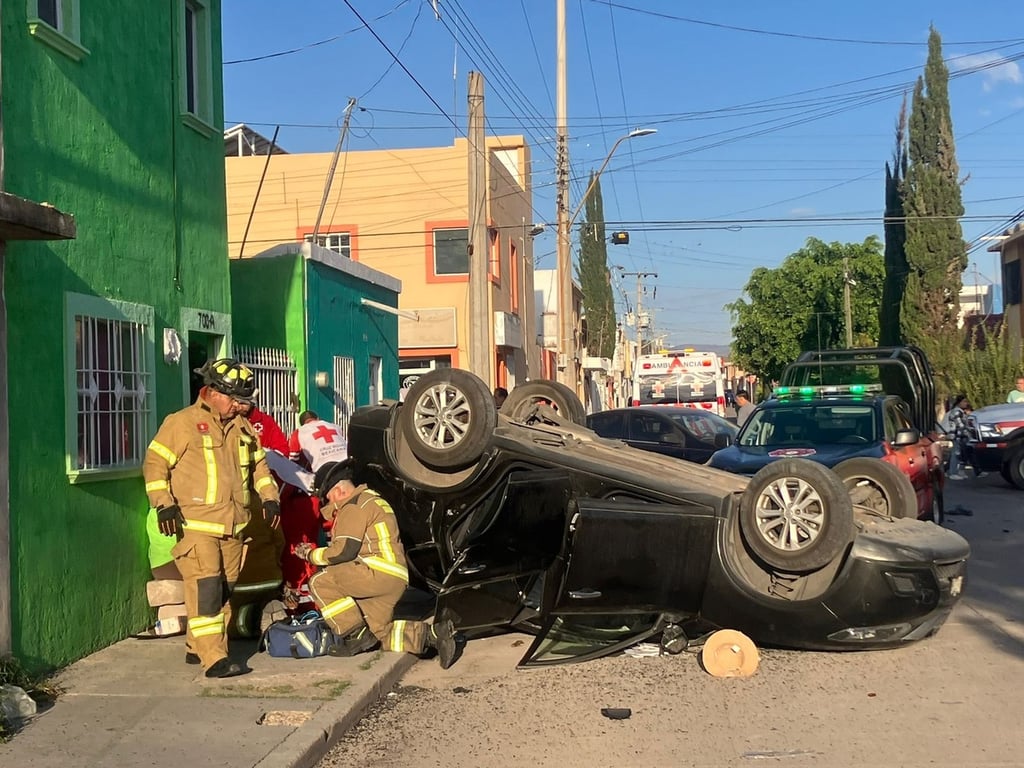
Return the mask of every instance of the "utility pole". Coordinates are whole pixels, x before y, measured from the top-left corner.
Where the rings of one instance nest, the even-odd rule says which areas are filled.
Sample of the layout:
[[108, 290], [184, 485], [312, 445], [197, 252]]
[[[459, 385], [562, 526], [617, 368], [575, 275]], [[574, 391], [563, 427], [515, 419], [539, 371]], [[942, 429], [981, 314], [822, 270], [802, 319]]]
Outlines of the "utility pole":
[[556, 56], [557, 60], [556, 73], [557, 80], [556, 97], [556, 196], [557, 222], [557, 267], [559, 326], [559, 366], [561, 374], [560, 381], [577, 393], [575, 324], [573, 319], [572, 265], [569, 240], [570, 230], [568, 195], [569, 187], [567, 109], [567, 83], [566, 22], [565, 0], [556, 0]]
[[318, 212], [312, 236], [312, 243], [318, 245], [318, 236], [323, 214], [329, 195], [335, 173], [338, 160], [348, 131], [351, 114], [357, 102], [356, 98], [350, 98], [345, 110], [343, 122], [336, 148], [334, 152], [325, 185], [321, 203]]
[[844, 314], [846, 343], [846, 348], [853, 348], [853, 342], [852, 313], [851, 300], [851, 286], [853, 282], [850, 277], [849, 268], [849, 258], [844, 256], [843, 263]]
[[632, 391], [631, 406], [639, 405], [640, 396], [639, 385], [639, 359], [643, 352], [642, 334], [640, 324], [643, 278], [648, 277], [658, 278], [658, 272], [626, 272], [622, 267], [618, 267], [622, 277], [633, 276], [637, 277], [637, 287], [634, 324], [636, 333], [636, 354], [633, 361]]
[[470, 71], [468, 85], [468, 213], [469, 323], [469, 369], [486, 382], [491, 383], [491, 356], [490, 333], [491, 324], [488, 320], [487, 260], [488, 256], [486, 181], [486, 141], [484, 127], [484, 80], [481, 72]]

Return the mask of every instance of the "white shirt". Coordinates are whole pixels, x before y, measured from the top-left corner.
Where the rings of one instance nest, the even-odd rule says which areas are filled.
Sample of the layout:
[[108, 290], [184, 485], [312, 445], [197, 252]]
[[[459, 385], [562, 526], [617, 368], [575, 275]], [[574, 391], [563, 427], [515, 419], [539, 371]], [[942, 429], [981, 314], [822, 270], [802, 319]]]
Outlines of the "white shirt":
[[299, 427], [297, 431], [297, 436], [301, 454], [314, 473], [325, 463], [344, 460], [348, 457], [347, 442], [343, 429], [338, 425], [322, 420], [312, 420]]

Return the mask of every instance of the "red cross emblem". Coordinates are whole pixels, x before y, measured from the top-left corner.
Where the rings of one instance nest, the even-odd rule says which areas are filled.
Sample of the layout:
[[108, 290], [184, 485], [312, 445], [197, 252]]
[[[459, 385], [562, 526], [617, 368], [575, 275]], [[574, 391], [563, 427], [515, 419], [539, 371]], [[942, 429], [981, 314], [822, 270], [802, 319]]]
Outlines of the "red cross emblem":
[[664, 384], [660, 381], [655, 381], [652, 385], [652, 391], [654, 395], [659, 397], [663, 395], [665, 390]]
[[315, 439], [323, 439], [326, 443], [331, 444], [334, 442], [334, 437], [339, 434], [336, 430], [330, 429], [325, 425], [321, 425], [311, 436]]

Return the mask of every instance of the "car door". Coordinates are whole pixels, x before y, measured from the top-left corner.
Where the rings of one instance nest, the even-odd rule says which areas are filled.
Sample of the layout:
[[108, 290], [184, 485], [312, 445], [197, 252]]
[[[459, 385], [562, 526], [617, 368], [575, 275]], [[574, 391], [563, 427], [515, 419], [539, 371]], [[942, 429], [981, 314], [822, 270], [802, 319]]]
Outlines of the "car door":
[[601, 437], [613, 439], [625, 439], [627, 435], [625, 427], [625, 412], [621, 410], [613, 410], [592, 414], [587, 417], [587, 426]]
[[539, 632], [519, 665], [538, 666], [584, 660], [610, 653], [645, 639], [661, 628], [668, 614], [676, 621], [699, 614], [715, 540], [716, 522], [714, 510], [696, 505], [665, 505], [616, 498], [610, 499], [579, 499], [574, 502], [566, 528], [565, 549], [552, 570], [546, 575]]
[[886, 439], [894, 453], [897, 467], [910, 479], [918, 499], [918, 510], [928, 509], [931, 491], [929, 472], [929, 452], [930, 440], [923, 436], [915, 443], [901, 446], [893, 444], [898, 432], [915, 428], [903, 403], [889, 401], [884, 404], [884, 414]]
[[685, 434], [685, 458], [690, 461], [703, 464], [707, 461], [716, 449], [714, 443], [716, 427], [712, 418], [702, 411], [693, 411], [692, 415], [687, 413], [686, 418], [676, 421]]
[[633, 447], [681, 459], [685, 458], [686, 440], [683, 431], [668, 418], [654, 409], [636, 409], [627, 412], [626, 419], [627, 434], [626, 442]]
[[523, 468], [504, 473], [494, 487], [481, 493], [471, 508], [447, 510], [443, 538], [453, 558], [438, 592], [438, 615], [452, 615], [461, 630], [514, 624], [539, 611], [539, 595], [531, 602], [530, 595], [542, 575], [551, 568], [562, 549], [571, 484], [567, 472], [557, 469]]

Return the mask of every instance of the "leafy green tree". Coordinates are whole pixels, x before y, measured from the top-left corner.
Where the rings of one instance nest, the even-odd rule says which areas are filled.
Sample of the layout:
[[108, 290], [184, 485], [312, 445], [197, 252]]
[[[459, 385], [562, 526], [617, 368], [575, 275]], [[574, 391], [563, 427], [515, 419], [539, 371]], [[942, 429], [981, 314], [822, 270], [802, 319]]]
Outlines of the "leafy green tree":
[[906, 227], [904, 220], [903, 189], [908, 167], [907, 147], [906, 143], [907, 103], [904, 97], [896, 124], [894, 149], [891, 166], [886, 162], [885, 200], [884, 249], [885, 274], [880, 311], [880, 344], [888, 347], [903, 344], [900, 325], [901, 301], [905, 290], [908, 268], [905, 251]]
[[613, 292], [607, 262], [607, 244], [600, 183], [591, 173], [592, 190], [585, 203], [585, 220], [580, 229], [580, 253], [577, 269], [577, 277], [583, 293], [583, 310], [585, 314], [587, 331], [586, 346], [589, 355], [608, 358], [613, 358], [617, 327]]
[[962, 274], [967, 265], [967, 254], [959, 219], [964, 213], [948, 95], [948, 70], [942, 59], [941, 38], [933, 27], [929, 36], [929, 52], [923, 77], [919, 77], [914, 90], [909, 123], [909, 165], [903, 187], [903, 202], [906, 218], [905, 252], [908, 270], [900, 315], [900, 334], [906, 342], [919, 344], [929, 352], [943, 336], [956, 335]]
[[733, 318], [732, 358], [744, 369], [757, 373], [762, 380], [777, 379], [785, 366], [806, 350], [845, 347], [844, 309], [843, 302], [844, 258], [849, 260], [853, 338], [856, 346], [874, 346], [877, 342], [879, 331], [879, 309], [884, 277], [884, 262], [881, 242], [875, 235], [860, 243], [827, 243], [810, 237], [803, 248], [787, 257], [779, 268], [756, 268], [744, 288], [745, 296], [726, 306]]

